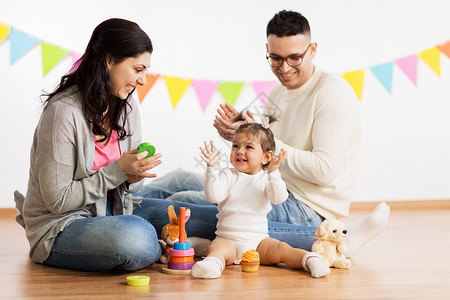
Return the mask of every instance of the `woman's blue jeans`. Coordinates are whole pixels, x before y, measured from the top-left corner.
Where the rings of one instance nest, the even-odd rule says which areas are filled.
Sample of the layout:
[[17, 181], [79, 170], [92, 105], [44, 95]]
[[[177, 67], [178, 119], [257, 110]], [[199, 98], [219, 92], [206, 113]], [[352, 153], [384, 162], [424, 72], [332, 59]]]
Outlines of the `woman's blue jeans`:
[[161, 255], [161, 247], [157, 240], [157, 234], [155, 228], [147, 221], [141, 217], [136, 215], [124, 215], [112, 216], [110, 201], [108, 201], [107, 216], [79, 219], [72, 222], [61, 232], [57, 236], [53, 244], [51, 252], [49, 256], [43, 264], [59, 267], [89, 271], [110, 271], [117, 270], [132, 271], [141, 269], [155, 262]]
[[[158, 233], [167, 222], [167, 207], [171, 204], [175, 206], [177, 212], [178, 207], [183, 206], [191, 209], [191, 217], [186, 225], [187, 235], [214, 240], [217, 220], [216, 216], [218, 212], [216, 205], [208, 202], [203, 194], [204, 184], [204, 175], [194, 173], [180, 169], [172, 171], [144, 186], [142, 190], [134, 195], [144, 197], [144, 205], [134, 212], [154, 225]], [[310, 251], [311, 247], [315, 240], [314, 233], [322, 221], [319, 215], [309, 207], [296, 199], [289, 192], [289, 198], [281, 205], [272, 205], [272, 211], [267, 215], [268, 221], [269, 235], [274, 238], [287, 243], [293, 247], [304, 249]], [[154, 199], [167, 199], [162, 202]]]

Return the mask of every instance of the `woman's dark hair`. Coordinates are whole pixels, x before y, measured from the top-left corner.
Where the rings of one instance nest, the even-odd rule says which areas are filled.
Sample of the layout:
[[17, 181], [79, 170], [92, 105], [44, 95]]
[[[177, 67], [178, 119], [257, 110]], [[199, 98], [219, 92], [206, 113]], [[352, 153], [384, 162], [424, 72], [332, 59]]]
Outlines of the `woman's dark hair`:
[[266, 30], [267, 38], [271, 33], [279, 37], [291, 36], [299, 34], [306, 35], [311, 35], [310, 27], [308, 21], [304, 16], [297, 12], [283, 10], [274, 15], [274, 16], [269, 22]]
[[[265, 116], [268, 120], [268, 124], [264, 125], [257, 123], [245, 123], [240, 126], [235, 132], [234, 137], [241, 133], [245, 133], [250, 139], [254, 139], [259, 141], [261, 145], [262, 149], [264, 153], [270, 151], [274, 152], [276, 148], [274, 137], [273, 133], [268, 126], [270, 124], [279, 120], [274, 114], [265, 114]], [[245, 121], [245, 118], [243, 116], [243, 112], [240, 112], [233, 120], [233, 122]], [[268, 166], [270, 162], [269, 162], [263, 166], [264, 170]]]
[[[72, 67], [70, 71], [62, 77], [58, 87], [51, 93], [42, 95], [47, 97], [44, 103], [44, 107], [51, 98], [73, 86], [77, 86], [75, 92], [79, 91], [81, 95], [83, 112], [87, 121], [92, 125], [92, 130], [95, 135], [102, 135], [106, 137], [98, 142], [106, 140], [110, 134], [102, 125], [107, 120], [110, 124], [112, 129], [117, 130], [120, 140], [131, 134], [126, 133], [125, 124], [126, 116], [132, 108], [128, 102], [130, 95], [126, 99], [122, 101], [117, 97], [113, 95], [111, 89], [112, 85], [107, 66], [107, 56], [113, 63], [118, 63], [130, 57], [136, 57], [144, 53], [152, 53], [153, 49], [151, 40], [148, 36], [136, 23], [126, 20], [117, 18], [113, 18], [102, 22], [95, 29], [83, 55]], [[123, 123], [119, 124], [121, 116], [123, 119]]]

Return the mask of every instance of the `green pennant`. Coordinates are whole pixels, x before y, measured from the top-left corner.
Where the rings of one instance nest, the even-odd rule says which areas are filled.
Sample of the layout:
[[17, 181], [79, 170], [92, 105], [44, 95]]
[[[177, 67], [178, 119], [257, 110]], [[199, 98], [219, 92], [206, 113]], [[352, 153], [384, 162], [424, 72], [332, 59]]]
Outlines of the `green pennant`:
[[43, 67], [43, 75], [46, 76], [46, 74], [58, 64], [69, 52], [70, 51], [59, 47], [45, 42], [41, 40], [42, 57]]
[[220, 83], [218, 87], [218, 91], [221, 93], [223, 98], [225, 102], [229, 103], [234, 106], [234, 105], [236, 101], [245, 82], [233, 82], [225, 81]]

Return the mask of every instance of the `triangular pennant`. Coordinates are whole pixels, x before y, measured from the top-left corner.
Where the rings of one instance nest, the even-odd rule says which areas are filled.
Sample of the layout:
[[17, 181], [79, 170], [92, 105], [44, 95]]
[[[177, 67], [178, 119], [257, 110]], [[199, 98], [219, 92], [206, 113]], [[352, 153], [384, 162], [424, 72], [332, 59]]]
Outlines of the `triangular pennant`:
[[12, 65], [20, 58], [24, 55], [32, 48], [39, 43], [39, 39], [16, 29], [10, 26], [9, 40], [10, 38], [10, 64]]
[[2, 23], [0, 23], [0, 42], [4, 39], [9, 35], [10, 30], [8, 26]]
[[252, 82], [251, 84], [260, 102], [263, 106], [265, 106], [267, 102], [269, 92], [272, 87], [276, 84], [277, 84], [277, 81], [260, 81], [256, 82]]
[[440, 78], [440, 51], [437, 46], [432, 48], [428, 49], [420, 53], [419, 56]]
[[82, 55], [77, 53], [73, 51], [71, 51], [70, 54], [72, 62], [72, 70], [76, 70], [81, 62], [81, 61], [78, 60], [82, 57]]
[[142, 103], [145, 97], [151, 88], [153, 87], [160, 75], [161, 74], [150, 74], [146, 73], [146, 84], [143, 86], [137, 86], [137, 91], [139, 99], [139, 102]]
[[449, 59], [450, 57], [450, 41], [448, 41], [446, 42], [441, 44], [437, 46], [441, 52], [443, 52]]
[[363, 88], [365, 71], [363, 70], [357, 70], [355, 71], [347, 72], [342, 75], [343, 78], [347, 80], [352, 87], [356, 95], [359, 99], [361, 102]]
[[197, 80], [193, 80], [192, 85], [194, 89], [200, 104], [203, 112], [205, 112], [206, 108], [208, 105], [213, 95], [216, 91], [219, 84], [219, 81]]
[[55, 45], [41, 41], [42, 56], [43, 68], [43, 74], [44, 76], [60, 62], [69, 52], [69, 50], [61, 48]]
[[418, 58], [416, 55], [412, 55], [396, 60], [395, 62], [399, 67], [412, 82], [415, 86], [417, 83], [417, 64]]
[[393, 62], [389, 62], [391, 63], [387, 63], [371, 67], [371, 70], [378, 80], [379, 80], [389, 93], [391, 93], [392, 84], [393, 70]]
[[163, 77], [164, 77], [169, 94], [172, 104], [173, 108], [175, 108], [187, 88], [188, 88], [192, 81], [192, 79], [185, 79], [177, 77], [173, 77], [164, 75]]
[[234, 105], [236, 101], [245, 82], [234, 82], [224, 81], [219, 84], [218, 89], [222, 95], [223, 98], [225, 102], [229, 103], [232, 105]]

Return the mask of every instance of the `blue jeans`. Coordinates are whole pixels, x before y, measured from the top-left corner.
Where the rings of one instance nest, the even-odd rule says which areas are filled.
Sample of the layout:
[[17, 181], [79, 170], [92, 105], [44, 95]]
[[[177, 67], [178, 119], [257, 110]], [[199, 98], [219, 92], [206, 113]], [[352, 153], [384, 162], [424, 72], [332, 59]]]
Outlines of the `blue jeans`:
[[[157, 207], [161, 208], [161, 203], [155, 203], [155, 198], [162, 199], [166, 199], [167, 205], [173, 204], [176, 208], [180, 206], [184, 206], [191, 209], [191, 217], [186, 225], [188, 236], [196, 236], [210, 239], [211, 241], [215, 236], [215, 225], [218, 219], [214, 216], [218, 213], [217, 206], [208, 202], [205, 197], [203, 192], [204, 186], [204, 175], [198, 174], [180, 169], [168, 173], [165, 175], [154, 180], [149, 184], [145, 185], [141, 191], [135, 194], [154, 204], [146, 204], [145, 207], [154, 207], [150, 209], [142, 207], [136, 211], [136, 214], [142, 214], [141, 210], [149, 210], [143, 217], [153, 224], [159, 233], [159, 224], [161, 216], [155, 218], [152, 214], [164, 214]], [[304, 249], [310, 251], [311, 247], [315, 240], [314, 235], [315, 231], [322, 221], [319, 215], [309, 207], [296, 199], [289, 192], [289, 197], [283, 204], [277, 205], [272, 205], [272, 209], [267, 216], [268, 221], [269, 235], [274, 238], [287, 243], [293, 247]], [[166, 208], [165, 215], [167, 224], [168, 219]]]
[[108, 201], [107, 216], [103, 217], [95, 217], [76, 220], [72, 222], [61, 232], [57, 235], [50, 254], [43, 264], [59, 267], [89, 271], [108, 271], [119, 270], [132, 271], [141, 269], [155, 262], [161, 255], [161, 247], [157, 240], [157, 234], [154, 227], [150, 223], [139, 216], [135, 215], [127, 215], [111, 216], [111, 210], [110, 201]]

